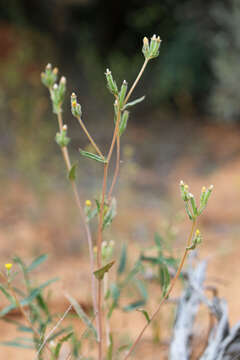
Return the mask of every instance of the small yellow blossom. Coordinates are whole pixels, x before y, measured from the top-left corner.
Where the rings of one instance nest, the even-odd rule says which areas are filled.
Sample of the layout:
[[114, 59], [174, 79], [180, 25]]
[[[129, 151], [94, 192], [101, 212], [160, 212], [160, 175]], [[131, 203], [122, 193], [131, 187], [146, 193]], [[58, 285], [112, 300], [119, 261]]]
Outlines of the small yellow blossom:
[[206, 187], [204, 185], [202, 188], [202, 192], [205, 192], [206, 191]]
[[86, 200], [85, 203], [86, 206], [89, 207], [93, 204], [92, 203], [91, 200]]
[[8, 271], [9, 270], [12, 268], [12, 264], [11, 263], [7, 263], [6, 265], [5, 263], [5, 267]]
[[77, 102], [75, 101], [76, 100], [72, 101], [72, 107], [76, 107], [77, 106]]
[[200, 230], [198, 228], [195, 233], [196, 236], [199, 236], [200, 234]]
[[184, 189], [187, 191], [189, 187], [186, 183], [184, 186]]

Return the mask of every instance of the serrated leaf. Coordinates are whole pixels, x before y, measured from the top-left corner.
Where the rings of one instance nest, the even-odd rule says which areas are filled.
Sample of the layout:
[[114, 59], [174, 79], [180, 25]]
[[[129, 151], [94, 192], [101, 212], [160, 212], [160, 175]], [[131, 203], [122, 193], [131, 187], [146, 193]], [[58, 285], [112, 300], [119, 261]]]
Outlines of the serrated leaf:
[[95, 271], [94, 272], [95, 277], [99, 280], [102, 280], [106, 272], [108, 272], [111, 267], [112, 267], [115, 262], [116, 261], [111, 261], [111, 262], [107, 264], [101, 268]]
[[102, 163], [107, 163], [107, 160], [104, 158], [100, 157], [100, 156], [86, 151], [79, 149], [79, 150], [81, 154], [82, 155], [86, 157]]
[[146, 310], [142, 309], [136, 309], [136, 311], [138, 311], [142, 313], [145, 317], [147, 321], [148, 325], [150, 322], [151, 321], [149, 316]]
[[76, 163], [72, 165], [70, 171], [69, 169], [68, 178], [70, 181], [74, 181], [76, 179], [76, 175], [77, 163]]
[[29, 272], [33, 270], [43, 263], [43, 262], [47, 260], [48, 256], [47, 254], [43, 254], [39, 256], [34, 260], [33, 261], [27, 268], [27, 272]]
[[87, 327], [92, 333], [93, 334], [95, 339], [97, 340], [97, 332], [94, 326], [89, 318], [84, 311], [80, 305], [74, 298], [69, 295], [66, 295], [66, 296], [72, 305], [80, 319], [84, 322]]
[[[20, 301], [20, 304], [23, 306], [29, 305], [41, 292], [43, 289], [52, 283], [58, 280], [58, 278], [54, 278], [54, 279], [49, 280], [41, 285], [39, 287], [32, 290], [28, 297], [25, 298]], [[11, 311], [16, 308], [16, 304], [11, 304], [0, 311], [0, 317], [2, 317], [4, 316]]]
[[123, 308], [123, 310], [127, 312], [135, 310], [139, 307], [145, 305], [146, 301], [145, 303], [145, 300], [141, 299], [131, 303]]
[[127, 108], [135, 105], [141, 102], [145, 99], [145, 96], [143, 96], [139, 98], [134, 100], [133, 101], [126, 104], [123, 108], [123, 110], [127, 109]]
[[120, 259], [119, 266], [117, 270], [118, 274], [122, 274], [124, 271], [126, 266], [127, 256], [127, 248], [126, 244], [123, 244], [122, 247]]

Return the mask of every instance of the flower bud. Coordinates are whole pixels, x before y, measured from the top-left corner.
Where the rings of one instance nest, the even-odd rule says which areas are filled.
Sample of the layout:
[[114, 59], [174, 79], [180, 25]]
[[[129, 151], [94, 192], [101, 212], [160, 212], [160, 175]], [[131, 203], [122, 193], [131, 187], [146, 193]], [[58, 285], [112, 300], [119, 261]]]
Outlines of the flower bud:
[[119, 93], [119, 105], [120, 109], [122, 109], [124, 105], [124, 102], [127, 91], [128, 86], [126, 81], [124, 80], [122, 84], [121, 89]]
[[77, 98], [75, 93], [72, 93], [71, 98], [71, 107], [72, 115], [77, 118], [81, 117], [82, 116], [81, 105], [77, 102]]
[[107, 81], [107, 85], [111, 93], [115, 95], [118, 95], [118, 90], [117, 85], [112, 76], [112, 74], [110, 70], [108, 69], [106, 69], [106, 73], [105, 73]]

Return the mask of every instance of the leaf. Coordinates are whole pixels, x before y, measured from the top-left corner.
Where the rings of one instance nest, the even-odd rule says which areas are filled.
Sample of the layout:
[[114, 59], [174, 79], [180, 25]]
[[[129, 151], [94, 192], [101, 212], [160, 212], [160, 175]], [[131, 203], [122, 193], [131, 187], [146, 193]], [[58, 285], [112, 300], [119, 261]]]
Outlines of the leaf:
[[30, 349], [34, 349], [34, 346], [33, 345], [23, 344], [17, 341], [3, 341], [5, 342], [0, 342], [0, 345], [14, 347], [21, 348]]
[[126, 244], [123, 244], [121, 252], [120, 261], [119, 266], [117, 270], [118, 274], [122, 274], [124, 271], [126, 266], [127, 256], [127, 248]]
[[168, 269], [166, 265], [161, 265], [160, 269], [159, 270], [159, 274], [160, 282], [162, 290], [162, 296], [165, 296], [166, 293], [169, 285], [170, 283], [170, 277]]
[[104, 158], [100, 157], [100, 156], [86, 151], [79, 149], [79, 150], [81, 154], [82, 155], [86, 157], [102, 163], [107, 163], [107, 160]]
[[114, 283], [110, 285], [110, 294], [113, 300], [107, 315], [109, 319], [110, 318], [114, 309], [118, 306], [118, 302], [120, 295], [120, 290], [117, 284]]
[[141, 295], [146, 302], [148, 298], [148, 296], [147, 290], [144, 284], [141, 280], [136, 279], [135, 282], [138, 288]]
[[131, 102], [127, 103], [123, 108], [123, 110], [127, 109], [127, 108], [135, 105], [141, 102], [145, 99], [145, 96], [143, 96], [141, 97], [136, 99]]
[[131, 303], [123, 308], [123, 310], [127, 312], [135, 310], [139, 307], [145, 305], [146, 301], [145, 303], [145, 300], [141, 299], [142, 300], [138, 300], [132, 303]]
[[76, 163], [72, 165], [71, 168], [68, 173], [68, 178], [70, 181], [74, 181], [76, 179], [76, 175], [77, 163]]
[[155, 243], [158, 249], [158, 250], [162, 251], [164, 243], [164, 241], [162, 237], [157, 233], [155, 233], [154, 238]]
[[33, 333], [33, 332], [32, 328], [22, 325], [17, 328], [18, 332], [19, 331]]
[[142, 313], [145, 317], [147, 321], [148, 325], [150, 322], [151, 321], [149, 316], [146, 310], [142, 309], [136, 309], [136, 311], [138, 311]]
[[95, 277], [99, 280], [102, 280], [104, 276], [105, 273], [109, 271], [109, 270], [113, 265], [115, 262], [116, 261], [111, 261], [111, 262], [107, 264], [101, 268], [95, 271], [94, 272]]
[[45, 313], [49, 318], [50, 316], [50, 315], [48, 307], [47, 302], [46, 303], [42, 295], [40, 293], [37, 297], [37, 302], [39, 306]]
[[121, 135], [125, 132], [127, 125], [129, 116], [129, 112], [125, 110], [122, 115], [121, 118], [119, 126], [119, 136], [123, 136]]
[[[39, 286], [39, 287], [32, 290], [29, 296], [21, 300], [20, 303], [23, 306], [29, 305], [41, 292], [43, 289], [52, 283], [58, 280], [58, 278], [53, 278], [55, 279], [51, 279]], [[12, 304], [8, 306], [1, 310], [0, 315], [1, 318], [17, 307], [16, 304]]]
[[138, 260], [133, 267], [133, 268], [126, 277], [122, 283], [121, 286], [122, 287], [126, 286], [135, 276], [138, 272], [139, 273], [142, 268], [142, 265], [140, 261]]
[[107, 360], [112, 360], [113, 352], [113, 338], [111, 333], [109, 336], [110, 343], [107, 350]]
[[56, 357], [56, 359], [58, 359], [61, 348], [64, 342], [68, 341], [72, 336], [73, 335], [73, 331], [70, 332], [70, 333], [65, 336], [61, 339], [59, 341], [55, 349], [54, 353]]
[[48, 342], [51, 342], [52, 341], [62, 334], [69, 331], [72, 331], [72, 327], [70, 326], [68, 326], [68, 327], [60, 329], [60, 330], [56, 332], [47, 339]]
[[9, 293], [1, 283], [0, 285], [0, 289], [2, 292], [6, 297], [12, 304], [15, 304], [15, 300], [13, 296], [10, 294]]
[[39, 256], [34, 260], [33, 261], [27, 268], [27, 272], [29, 272], [35, 269], [36, 268], [45, 261], [47, 260], [48, 256], [47, 254], [43, 254]]
[[94, 326], [89, 318], [84, 311], [80, 305], [74, 298], [69, 295], [66, 295], [68, 299], [72, 305], [80, 319], [84, 322], [87, 327], [93, 334], [95, 339], [97, 340], [97, 332]]
[[117, 206], [116, 200], [114, 197], [111, 202], [111, 204], [105, 216], [104, 215], [103, 225], [103, 229], [104, 229], [112, 223], [114, 217], [116, 216], [117, 212], [116, 210]]

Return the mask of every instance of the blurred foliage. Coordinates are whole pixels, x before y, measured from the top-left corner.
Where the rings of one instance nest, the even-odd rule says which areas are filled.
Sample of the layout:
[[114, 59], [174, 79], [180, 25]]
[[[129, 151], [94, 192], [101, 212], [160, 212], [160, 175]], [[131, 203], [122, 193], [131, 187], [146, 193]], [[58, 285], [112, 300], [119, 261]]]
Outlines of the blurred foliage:
[[237, 0], [231, 0], [228, 7], [222, 3], [216, 4], [212, 11], [212, 15], [219, 30], [213, 35], [212, 40], [215, 52], [212, 62], [213, 71], [216, 79], [216, 83], [213, 89], [210, 99], [210, 105], [213, 112], [219, 116], [220, 120], [223, 118], [229, 122], [239, 120], [240, 112], [240, 98], [239, 94], [240, 86], [240, 72], [239, 68], [240, 48], [240, 2]]

